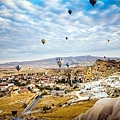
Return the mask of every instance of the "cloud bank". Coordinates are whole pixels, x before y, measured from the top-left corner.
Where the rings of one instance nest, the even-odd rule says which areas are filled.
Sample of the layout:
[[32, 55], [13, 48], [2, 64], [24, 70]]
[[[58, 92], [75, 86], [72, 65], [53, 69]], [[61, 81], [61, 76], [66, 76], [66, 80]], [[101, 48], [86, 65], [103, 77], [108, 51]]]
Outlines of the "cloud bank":
[[[119, 0], [98, 0], [94, 7], [90, 4], [88, 0], [69, 0], [69, 2], [66, 0], [0, 0], [0, 59], [0, 63], [11, 61], [35, 60], [55, 57], [62, 56], [92, 55], [114, 57], [120, 57], [120, 4]], [[44, 45], [41, 43], [41, 39], [46, 39], [46, 43]], [[72, 9], [72, 15], [68, 14], [68, 9]], [[109, 38], [110, 42], [107, 42]], [[66, 40], [66, 36], [68, 39]]]

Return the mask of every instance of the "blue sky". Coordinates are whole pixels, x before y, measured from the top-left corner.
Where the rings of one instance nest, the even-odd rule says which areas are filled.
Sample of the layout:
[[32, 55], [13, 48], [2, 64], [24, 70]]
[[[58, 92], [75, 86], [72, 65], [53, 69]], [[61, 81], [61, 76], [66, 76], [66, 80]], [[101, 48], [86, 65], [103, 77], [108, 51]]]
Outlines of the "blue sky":
[[[98, 0], [94, 7], [89, 3], [89, 0], [0, 0], [0, 63], [19, 61], [39, 60], [42, 59], [58, 57], [79, 56], [87, 55], [96, 56], [120, 57], [120, 0]], [[41, 42], [42, 39], [46, 39], [46, 43], [43, 45]], [[68, 14], [68, 9], [72, 9], [72, 15]], [[68, 39], [66, 40], [66, 36]], [[110, 40], [110, 42], [107, 41]]]

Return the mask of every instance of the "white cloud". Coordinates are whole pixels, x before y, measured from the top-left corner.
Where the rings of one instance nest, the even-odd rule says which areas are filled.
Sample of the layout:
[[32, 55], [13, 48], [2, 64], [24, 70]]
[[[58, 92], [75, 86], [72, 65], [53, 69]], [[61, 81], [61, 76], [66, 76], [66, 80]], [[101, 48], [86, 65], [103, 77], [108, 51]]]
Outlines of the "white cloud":
[[16, 7], [14, 3], [14, 0], [2, 0], [0, 1], [3, 5], [4, 4], [10, 7], [11, 8], [15, 8]]

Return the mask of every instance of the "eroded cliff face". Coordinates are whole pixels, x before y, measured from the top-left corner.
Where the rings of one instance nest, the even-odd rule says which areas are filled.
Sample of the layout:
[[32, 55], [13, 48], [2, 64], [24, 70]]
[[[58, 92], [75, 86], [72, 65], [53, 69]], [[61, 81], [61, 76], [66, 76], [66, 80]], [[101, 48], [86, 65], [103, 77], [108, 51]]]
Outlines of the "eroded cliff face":
[[96, 76], [98, 78], [102, 77], [106, 77], [110, 75], [111, 74], [118, 72], [120, 72], [120, 60], [108, 60], [106, 61], [98, 59], [97, 61], [96, 59], [96, 63], [92, 66], [92, 71], [94, 78]]
[[71, 78], [75, 76], [81, 76], [84, 81], [94, 80], [98, 80], [98, 79], [106, 77], [114, 73], [119, 72], [120, 72], [120, 60], [103, 60], [99, 59], [91, 66], [79, 66], [66, 68], [62, 68], [59, 70], [58, 68], [54, 69], [50, 69], [48, 71], [48, 69], [46, 70], [48, 74], [59, 74], [61, 72], [62, 75], [64, 75], [68, 73], [69, 71], [71, 75]]

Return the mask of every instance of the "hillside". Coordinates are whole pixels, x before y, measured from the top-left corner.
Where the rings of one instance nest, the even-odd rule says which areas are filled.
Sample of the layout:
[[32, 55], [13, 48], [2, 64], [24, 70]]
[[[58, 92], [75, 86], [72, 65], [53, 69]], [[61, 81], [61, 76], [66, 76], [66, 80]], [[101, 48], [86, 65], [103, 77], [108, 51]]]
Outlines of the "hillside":
[[[57, 63], [56, 62], [56, 58], [52, 58], [48, 59], [38, 60], [32, 61], [28, 61], [16, 62], [12, 62], [1, 64], [0, 63], [0, 68], [9, 67], [14, 67], [18, 65], [21, 65], [22, 67], [39, 68], [54, 68], [58, 67]], [[66, 67], [66, 63], [69, 62], [70, 64], [70, 66], [80, 66], [93, 65], [97, 59], [105, 60], [106, 59], [106, 60], [109, 59], [113, 59], [115, 60], [120, 58], [115, 57], [117, 58], [108, 58], [93, 56], [86, 55], [88, 56], [79, 56], [71, 57], [73, 56], [69, 57], [62, 57], [64, 61], [62, 67]]]

